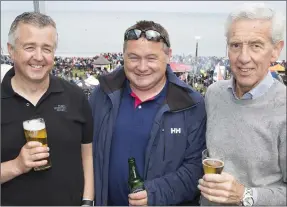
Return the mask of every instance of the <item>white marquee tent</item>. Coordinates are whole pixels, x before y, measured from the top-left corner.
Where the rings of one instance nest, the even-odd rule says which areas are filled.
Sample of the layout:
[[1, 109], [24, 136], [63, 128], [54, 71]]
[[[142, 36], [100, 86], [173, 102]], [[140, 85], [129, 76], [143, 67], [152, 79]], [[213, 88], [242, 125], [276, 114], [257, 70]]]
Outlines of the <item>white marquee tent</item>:
[[6, 64], [1, 64], [1, 83], [5, 75], [13, 66]]

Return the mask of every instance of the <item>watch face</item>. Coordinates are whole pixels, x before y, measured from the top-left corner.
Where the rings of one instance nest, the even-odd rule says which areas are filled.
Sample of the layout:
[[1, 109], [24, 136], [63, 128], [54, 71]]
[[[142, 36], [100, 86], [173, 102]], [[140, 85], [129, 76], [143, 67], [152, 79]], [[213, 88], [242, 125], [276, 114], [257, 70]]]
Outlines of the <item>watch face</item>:
[[243, 205], [246, 206], [252, 206], [254, 202], [253, 198], [251, 197], [246, 197], [243, 202]]

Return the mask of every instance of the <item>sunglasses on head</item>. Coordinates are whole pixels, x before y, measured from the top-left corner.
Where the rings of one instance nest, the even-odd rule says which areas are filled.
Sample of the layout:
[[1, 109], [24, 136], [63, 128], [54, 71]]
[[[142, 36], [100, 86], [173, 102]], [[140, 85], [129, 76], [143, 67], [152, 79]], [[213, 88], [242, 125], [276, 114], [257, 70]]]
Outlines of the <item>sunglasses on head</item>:
[[125, 41], [128, 40], [137, 40], [144, 34], [146, 39], [150, 41], [153, 41], [160, 42], [161, 39], [166, 43], [169, 48], [170, 46], [170, 45], [162, 35], [158, 32], [154, 30], [149, 30], [143, 31], [139, 29], [132, 29], [128, 31], [127, 31], [125, 35]]

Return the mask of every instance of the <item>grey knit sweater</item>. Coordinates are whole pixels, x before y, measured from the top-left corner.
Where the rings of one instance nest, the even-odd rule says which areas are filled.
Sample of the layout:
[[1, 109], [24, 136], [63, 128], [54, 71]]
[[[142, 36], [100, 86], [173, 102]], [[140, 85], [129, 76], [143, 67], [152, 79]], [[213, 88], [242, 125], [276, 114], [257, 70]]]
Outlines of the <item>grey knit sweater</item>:
[[[216, 82], [209, 87], [206, 94], [207, 128], [206, 136], [207, 142], [207, 147], [213, 155], [223, 156], [225, 164], [224, 171], [234, 176], [238, 181], [246, 186], [254, 189], [255, 195], [255, 201], [254, 205], [262, 205], [273, 206], [286, 205], [286, 86], [276, 80], [265, 94], [253, 100], [236, 100], [229, 88], [228, 90], [228, 80]], [[203, 198], [201, 205], [213, 205]]]

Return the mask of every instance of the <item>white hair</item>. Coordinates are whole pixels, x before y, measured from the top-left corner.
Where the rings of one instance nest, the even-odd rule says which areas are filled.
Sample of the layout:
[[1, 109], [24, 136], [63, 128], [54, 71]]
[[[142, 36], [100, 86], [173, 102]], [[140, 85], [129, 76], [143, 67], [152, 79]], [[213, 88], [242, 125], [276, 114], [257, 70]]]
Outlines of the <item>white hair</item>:
[[267, 6], [263, 3], [245, 3], [245, 4], [229, 14], [225, 24], [225, 35], [228, 40], [229, 31], [232, 23], [237, 20], [256, 20], [254, 19], [263, 20], [267, 20], [271, 21], [272, 25], [271, 34], [271, 40], [273, 44], [274, 44], [280, 41], [284, 40], [285, 27], [286, 19], [280, 12], [276, 12], [271, 8]]

